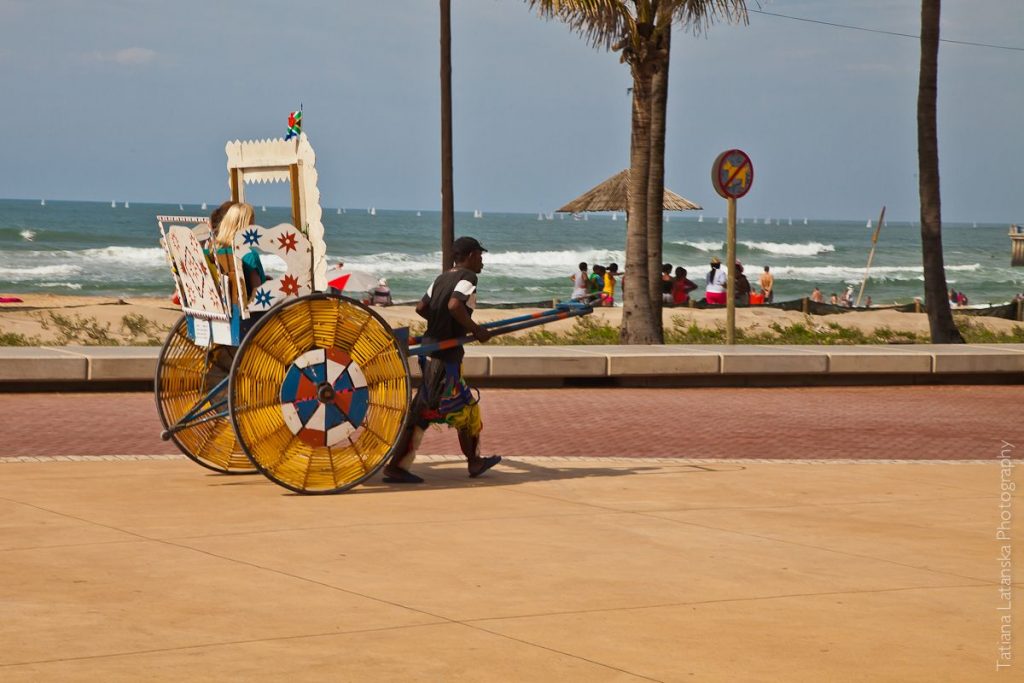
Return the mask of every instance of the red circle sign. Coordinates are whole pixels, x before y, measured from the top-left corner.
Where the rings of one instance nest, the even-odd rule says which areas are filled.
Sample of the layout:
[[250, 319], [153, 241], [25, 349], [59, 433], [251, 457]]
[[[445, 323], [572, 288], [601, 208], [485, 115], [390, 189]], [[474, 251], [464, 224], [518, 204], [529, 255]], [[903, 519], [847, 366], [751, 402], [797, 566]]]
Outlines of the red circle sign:
[[713, 186], [717, 193], [724, 198], [730, 199], [737, 199], [743, 197], [751, 189], [754, 173], [752, 163], [748, 155], [740, 149], [731, 149], [722, 153], [716, 158], [711, 173]]

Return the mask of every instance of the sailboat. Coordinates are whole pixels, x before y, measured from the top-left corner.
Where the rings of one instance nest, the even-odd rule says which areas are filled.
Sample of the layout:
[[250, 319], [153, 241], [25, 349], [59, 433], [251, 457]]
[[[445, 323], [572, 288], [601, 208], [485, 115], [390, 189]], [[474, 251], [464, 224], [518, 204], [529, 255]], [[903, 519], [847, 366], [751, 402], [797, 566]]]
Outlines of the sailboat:
[[477, 208], [474, 212], [473, 217], [478, 219], [483, 217], [482, 211], [478, 209]]
[[703, 223], [703, 214], [700, 214], [698, 219], [698, 223]]
[[206, 209], [207, 211], [207, 203], [205, 202], [204, 201], [201, 205], [201, 210], [205, 211]]
[[43, 199], [41, 201], [41, 206], [46, 206], [46, 201], [47, 200]]
[[618, 218], [617, 212], [613, 212], [612, 216], [612, 220], [617, 222]]
[[723, 218], [721, 217], [720, 216], [717, 222], [719, 225], [723, 224]]
[[129, 202], [127, 201], [125, 201], [124, 204], [124, 208], [130, 208]]
[[116, 201], [112, 201], [111, 204], [111, 208], [116, 208]]
[[805, 217], [803, 221], [804, 226], [805, 225], [808, 225], [808, 219]]
[[266, 206], [264, 205], [261, 206], [261, 211], [264, 212], [266, 211]]
[[342, 212], [340, 208], [338, 208], [336, 213], [338, 214], [336, 215], [341, 215]]
[[[553, 212], [546, 214], [546, 220], [550, 221], [553, 220]], [[560, 214], [560, 219], [564, 220], [565, 216], [564, 214]]]
[[371, 207], [370, 210], [370, 215], [372, 216], [376, 216], [376, 211], [375, 207]]
[[872, 228], [872, 220], [870, 219], [868, 219], [866, 224], [866, 228]]
[[417, 211], [416, 215], [417, 217], [421, 217], [421, 211]]
[[790, 226], [792, 226], [793, 222], [791, 216], [788, 220], [789, 227]]
[[538, 221], [540, 221], [544, 220], [544, 216], [542, 213], [538, 213], [537, 218]]

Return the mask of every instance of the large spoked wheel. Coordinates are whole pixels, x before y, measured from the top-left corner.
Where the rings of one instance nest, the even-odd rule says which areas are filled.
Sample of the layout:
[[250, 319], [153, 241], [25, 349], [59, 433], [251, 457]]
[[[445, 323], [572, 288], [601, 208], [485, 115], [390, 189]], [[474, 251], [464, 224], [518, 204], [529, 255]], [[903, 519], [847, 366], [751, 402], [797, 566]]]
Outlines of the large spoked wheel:
[[[235, 348], [214, 346], [208, 349], [195, 345], [188, 336], [186, 317], [182, 316], [171, 330], [161, 350], [155, 380], [155, 397], [160, 420], [165, 430], [170, 431], [170, 438], [183, 453], [198, 464], [218, 472], [236, 474], [252, 474], [256, 471], [235, 437], [229, 416], [215, 417], [216, 413], [226, 413], [227, 385], [213, 396], [208, 396], [209, 391], [228, 376]], [[175, 426], [190, 413], [198, 416], [188, 422], [189, 426], [179, 430]]]
[[384, 464], [400, 443], [409, 417], [410, 379], [406, 356], [387, 323], [367, 307], [354, 300], [320, 292], [283, 303], [267, 312], [251, 329], [240, 346], [232, 367], [229, 391], [230, 413], [239, 441], [254, 465], [272, 481], [301, 494], [328, 494], [342, 492], [368, 479]]

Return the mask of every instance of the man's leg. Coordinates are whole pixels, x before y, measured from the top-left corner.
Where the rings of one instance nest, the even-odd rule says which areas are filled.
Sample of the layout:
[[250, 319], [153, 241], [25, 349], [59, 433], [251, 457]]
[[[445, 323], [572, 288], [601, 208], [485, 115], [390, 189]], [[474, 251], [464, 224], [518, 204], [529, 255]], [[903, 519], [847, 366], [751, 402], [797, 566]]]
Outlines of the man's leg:
[[423, 479], [409, 471], [415, 459], [416, 454], [426, 430], [414, 422], [407, 429], [403, 439], [405, 447], [397, 449], [389, 463], [385, 465], [383, 472], [385, 483], [423, 483]]
[[480, 452], [480, 437], [482, 430], [482, 422], [480, 408], [478, 403], [473, 403], [463, 407], [448, 423], [458, 430], [458, 436], [461, 450], [467, 459], [469, 477], [476, 478], [501, 461], [501, 457], [496, 455], [481, 457]]

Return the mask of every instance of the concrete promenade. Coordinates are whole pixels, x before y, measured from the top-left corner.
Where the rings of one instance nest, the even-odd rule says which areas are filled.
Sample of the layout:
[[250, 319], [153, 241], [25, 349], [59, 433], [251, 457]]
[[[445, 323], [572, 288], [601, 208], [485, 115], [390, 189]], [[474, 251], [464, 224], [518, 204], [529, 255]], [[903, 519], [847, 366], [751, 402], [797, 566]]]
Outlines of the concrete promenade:
[[[468, 345], [465, 374], [484, 385], [560, 386], [591, 382], [613, 385], [756, 385], [968, 383], [980, 381], [1024, 382], [1024, 344], [814, 346], [810, 345], [770, 345], [554, 346], [526, 347], [522, 346]], [[65, 347], [0, 348], [0, 391], [5, 385], [41, 383], [69, 385], [151, 381], [160, 351], [158, 347]]]
[[[1024, 654], [1021, 601], [1024, 542], [1015, 519], [1010, 544], [995, 540], [1000, 513], [1000, 444], [992, 441], [974, 462], [731, 461], [700, 459], [512, 457], [479, 480], [467, 479], [462, 462], [450, 457], [428, 457], [417, 466], [429, 483], [415, 489], [371, 483], [345, 496], [296, 497], [258, 477], [218, 476], [176, 456], [0, 463], [0, 679], [6, 681], [396, 681], [1018, 681]], [[1000, 589], [1002, 545], [1018, 579]], [[1000, 640], [1002, 615], [1011, 616], [1010, 641]], [[1011, 659], [1000, 659], [1000, 646], [1008, 646]]]
[[160, 439], [151, 393], [0, 393], [0, 681], [365, 680], [480, 681], [1008, 681], [1020, 678], [1024, 616], [1024, 525], [1019, 522], [1024, 455], [1019, 386], [897, 386], [863, 387], [664, 389], [492, 389], [484, 391], [485, 453], [503, 453], [505, 461], [481, 479], [468, 479], [451, 432], [430, 431], [423, 452], [415, 468], [428, 482], [415, 488], [372, 482], [339, 496], [298, 497], [259, 476], [219, 476], [189, 461]]

